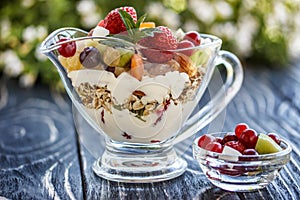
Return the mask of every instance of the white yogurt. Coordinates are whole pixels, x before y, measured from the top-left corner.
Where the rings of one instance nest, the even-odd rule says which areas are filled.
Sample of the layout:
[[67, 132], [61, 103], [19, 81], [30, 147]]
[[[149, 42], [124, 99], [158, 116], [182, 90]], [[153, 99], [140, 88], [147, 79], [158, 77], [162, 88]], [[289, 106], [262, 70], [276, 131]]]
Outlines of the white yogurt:
[[112, 139], [118, 141], [122, 141], [134, 143], [150, 143], [163, 141], [177, 134], [186, 119], [197, 103], [198, 102], [187, 102], [187, 104], [183, 104], [177, 100], [175, 105], [172, 99], [178, 99], [182, 93], [189, 78], [186, 73], [181, 73], [177, 71], [169, 72], [164, 75], [160, 75], [153, 78], [145, 77], [140, 81], [139, 81], [127, 73], [122, 73], [117, 79], [113, 73], [102, 70], [83, 69], [83, 70], [71, 71], [68, 75], [72, 81], [73, 87], [77, 87], [83, 83], [87, 83], [91, 85], [97, 85], [102, 87], [107, 86], [107, 88], [111, 93], [113, 105], [123, 105], [133, 92], [137, 90], [141, 91], [146, 95], [140, 100], [144, 103], [156, 101], [159, 105], [166, 101], [166, 97], [171, 97], [171, 99], [166, 106], [160, 106], [160, 111], [157, 106], [157, 109], [146, 116], [143, 116], [142, 119], [137, 117], [136, 114], [126, 109], [121, 109], [117, 106], [111, 106], [110, 111], [103, 108], [97, 109], [85, 108], [86, 112], [107, 135]]

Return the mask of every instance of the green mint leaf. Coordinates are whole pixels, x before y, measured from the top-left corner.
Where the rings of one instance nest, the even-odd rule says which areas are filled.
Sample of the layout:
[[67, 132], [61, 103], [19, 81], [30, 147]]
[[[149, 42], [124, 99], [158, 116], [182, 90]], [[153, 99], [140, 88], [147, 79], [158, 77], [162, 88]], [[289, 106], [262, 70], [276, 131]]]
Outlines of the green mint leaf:
[[141, 23], [143, 23], [146, 18], [147, 15], [145, 14], [138, 19], [136, 25], [135, 23], [135, 28], [139, 29], [137, 28], [139, 28]]
[[135, 27], [135, 21], [134, 23], [133, 19], [130, 14], [123, 10], [119, 9], [118, 11], [123, 22], [126, 27], [127, 31], [128, 30], [132, 29], [132, 27]]

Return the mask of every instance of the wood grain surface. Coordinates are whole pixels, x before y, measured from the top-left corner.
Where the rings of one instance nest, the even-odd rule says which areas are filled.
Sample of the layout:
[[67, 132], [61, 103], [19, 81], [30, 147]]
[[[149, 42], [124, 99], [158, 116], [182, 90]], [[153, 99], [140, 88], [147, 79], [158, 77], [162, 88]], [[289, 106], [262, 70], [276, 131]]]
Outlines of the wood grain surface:
[[290, 162], [280, 171], [280, 175], [268, 186], [264, 189], [248, 193], [241, 193], [227, 192], [212, 185], [205, 177], [197, 163], [192, 158], [191, 144], [193, 137], [186, 140], [176, 145], [177, 152], [188, 161], [188, 170], [181, 176], [172, 180], [157, 183], [135, 184], [112, 182], [97, 177], [92, 171], [91, 166], [104, 150], [104, 138], [91, 128], [71, 105], [68, 97], [49, 91], [45, 86], [37, 86], [32, 89], [19, 88], [16, 81], [8, 81], [4, 78], [1, 79], [0, 98], [0, 199], [154, 199], [258, 199], [300, 199], [300, 146], [300, 60], [286, 69], [272, 71], [267, 69], [246, 69], [244, 83], [239, 93], [220, 116], [196, 135], [218, 130], [228, 131], [233, 129], [234, 125], [244, 121], [259, 132], [276, 132], [291, 142], [293, 149]]

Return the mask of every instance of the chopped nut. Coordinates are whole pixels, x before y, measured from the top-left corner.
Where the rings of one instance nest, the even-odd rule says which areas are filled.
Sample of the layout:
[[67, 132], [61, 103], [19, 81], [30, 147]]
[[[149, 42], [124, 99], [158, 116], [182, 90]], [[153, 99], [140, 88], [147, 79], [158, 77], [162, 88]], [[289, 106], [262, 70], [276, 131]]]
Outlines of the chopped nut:
[[185, 72], [190, 76], [188, 77], [192, 77], [196, 75], [197, 73], [197, 69], [194, 65], [192, 61], [189, 57], [184, 54], [180, 53], [176, 53], [178, 54], [175, 54], [174, 58], [180, 65], [182, 71]]
[[139, 100], [135, 102], [134, 102], [132, 106], [133, 110], [139, 110], [143, 108], [144, 108], [144, 106], [140, 100]]
[[133, 93], [133, 95], [137, 96], [142, 97], [146, 95], [143, 91], [137, 90], [136, 89]]
[[145, 105], [145, 110], [151, 111], [155, 109], [156, 108], [156, 104], [155, 103], [152, 103]]

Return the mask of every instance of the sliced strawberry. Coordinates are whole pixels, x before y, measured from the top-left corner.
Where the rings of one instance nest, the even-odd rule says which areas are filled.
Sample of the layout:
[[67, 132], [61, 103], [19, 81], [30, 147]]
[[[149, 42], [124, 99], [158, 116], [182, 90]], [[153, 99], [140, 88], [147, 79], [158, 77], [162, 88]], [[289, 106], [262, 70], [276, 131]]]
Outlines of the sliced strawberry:
[[110, 32], [110, 34], [117, 34], [126, 31], [126, 27], [123, 22], [118, 11], [120, 9], [126, 11], [132, 17], [134, 22], [137, 22], [137, 17], [136, 10], [132, 7], [119, 7], [121, 8], [117, 8], [109, 12], [108, 14], [103, 21], [103, 22], [100, 21], [98, 25], [99, 25], [109, 30]]
[[143, 54], [150, 62], [163, 63], [164, 63], [172, 59], [173, 55], [172, 49], [173, 50], [177, 49], [178, 43], [177, 39], [176, 38], [168, 27], [163, 26], [159, 26], [157, 27], [158, 31], [154, 32], [153, 36], [149, 36], [144, 38], [139, 41], [139, 44], [144, 47], [147, 47], [141, 50]]

